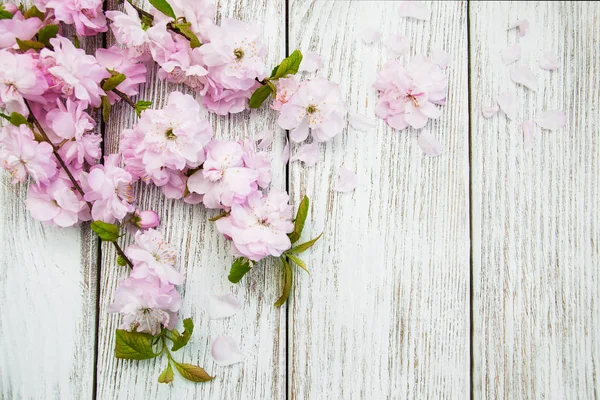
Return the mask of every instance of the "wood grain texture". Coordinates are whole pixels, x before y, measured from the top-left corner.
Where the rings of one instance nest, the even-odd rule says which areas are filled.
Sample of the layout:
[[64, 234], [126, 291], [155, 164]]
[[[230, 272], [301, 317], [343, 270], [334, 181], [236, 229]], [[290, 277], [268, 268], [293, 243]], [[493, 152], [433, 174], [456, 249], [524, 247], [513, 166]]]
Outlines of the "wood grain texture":
[[[1, 170], [0, 203], [0, 301], [3, 306], [0, 312], [0, 399], [78, 399], [91, 398], [93, 390], [94, 368], [94, 352], [96, 336], [97, 276], [98, 241], [87, 224], [83, 227], [62, 229], [45, 225], [31, 217], [26, 208], [27, 184], [11, 185], [8, 173]], [[88, 53], [102, 44], [102, 35], [80, 41], [82, 46]], [[72, 35], [73, 31], [66, 29], [64, 35]]]
[[[471, 153], [472, 157], [473, 285], [474, 293], [473, 314], [474, 398], [522, 398], [591, 399], [599, 396], [600, 360], [599, 252], [600, 232], [599, 196], [600, 114], [600, 62], [598, 57], [600, 6], [598, 2], [474, 2], [470, 4], [472, 117]], [[557, 131], [539, 131], [533, 150], [524, 151], [520, 123], [550, 108], [567, 112], [567, 126]], [[494, 102], [494, 97], [506, 90], [513, 92], [518, 100], [519, 117], [511, 122], [502, 114], [487, 120], [481, 116], [480, 105]], [[509, 80], [509, 71], [519, 65], [529, 66], [534, 72], [540, 87], [537, 92], [529, 91]], [[510, 66], [501, 65], [500, 50], [517, 42], [523, 47], [523, 58]], [[543, 51], [555, 52], [560, 62], [560, 69], [553, 72], [538, 69], [537, 60]], [[532, 25], [528, 35], [519, 39], [516, 31], [506, 31], [507, 25], [527, 17]]]
[[[155, 209], [163, 221], [161, 228], [169, 241], [182, 250], [178, 262], [187, 279], [181, 289], [183, 303], [180, 318], [193, 317], [196, 327], [189, 346], [175, 354], [178, 359], [202, 366], [217, 379], [208, 384], [195, 384], [184, 380], [176, 373], [174, 387], [157, 383], [157, 377], [166, 365], [166, 358], [143, 362], [117, 361], [114, 357], [114, 332], [119, 322], [119, 317], [106, 314], [105, 308], [112, 300], [112, 294], [119, 279], [127, 276], [128, 270], [115, 264], [116, 255], [111, 246], [103, 246], [98, 373], [98, 399], [280, 399], [285, 397], [286, 309], [272, 307], [281, 290], [281, 275], [278, 264], [259, 265], [237, 285], [231, 285], [226, 278], [233, 259], [229, 244], [208, 220], [216, 211], [206, 211], [202, 205], [187, 205], [180, 201], [167, 200], [155, 187], [138, 186], [140, 207]], [[276, 65], [284, 55], [285, 26], [283, 1], [219, 1], [219, 17], [232, 17], [245, 21], [262, 21], [264, 42], [267, 47], [268, 65]], [[272, 188], [285, 189], [285, 169], [281, 160], [284, 133], [277, 128], [274, 112], [264, 109], [225, 117], [209, 116], [217, 138], [237, 139], [252, 138], [264, 128], [278, 129], [271, 151], [273, 174]], [[211, 293], [224, 293], [234, 291], [245, 298], [242, 310], [234, 317], [222, 320], [210, 320], [203, 308], [207, 296]], [[229, 335], [236, 339], [247, 356], [244, 362], [228, 367], [219, 367], [211, 360], [210, 345], [220, 335]], [[125, 104], [116, 106], [107, 129], [107, 152], [117, 152], [120, 130], [133, 125], [138, 118]], [[140, 99], [153, 100], [155, 108], [164, 106], [169, 93], [177, 89], [192, 94], [186, 88], [157, 81], [155, 64], [149, 63], [150, 72], [147, 85], [141, 89]], [[111, 2], [110, 7], [116, 8], [116, 2]]]
[[[290, 341], [289, 377], [290, 399], [466, 398], [469, 394], [469, 208], [466, 2], [428, 3], [432, 9], [431, 22], [404, 19], [397, 16], [398, 2], [292, 0], [290, 4], [290, 49], [314, 50], [324, 57], [320, 74], [340, 84], [350, 111], [368, 115], [376, 119], [374, 111], [377, 95], [371, 86], [384, 62], [392, 58], [381, 43], [366, 46], [361, 39], [361, 31], [369, 25], [380, 29], [386, 37], [394, 33], [406, 35], [411, 41], [410, 56], [426, 55], [438, 46], [452, 54], [452, 65], [449, 69], [449, 98], [438, 121], [429, 121], [428, 128], [445, 148], [440, 158], [427, 158], [414, 142], [416, 131], [394, 131], [377, 118], [377, 127], [369, 132], [357, 132], [351, 128], [321, 147], [321, 160], [314, 168], [292, 163], [290, 167], [290, 187], [296, 202], [306, 193], [314, 203], [303, 236], [306, 240], [324, 230], [323, 240], [303, 256], [311, 272], [310, 277], [298, 269], [289, 316]], [[341, 165], [358, 173], [360, 186], [352, 193], [332, 192]]]

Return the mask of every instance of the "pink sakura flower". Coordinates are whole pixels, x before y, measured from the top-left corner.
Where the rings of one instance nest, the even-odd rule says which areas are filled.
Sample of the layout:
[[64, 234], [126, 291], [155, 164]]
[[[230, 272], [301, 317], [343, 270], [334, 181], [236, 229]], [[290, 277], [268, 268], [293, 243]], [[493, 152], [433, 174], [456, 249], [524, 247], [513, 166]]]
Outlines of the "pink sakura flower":
[[196, 90], [200, 89], [204, 86], [208, 72], [201, 64], [199, 49], [191, 49], [188, 40], [179, 35], [172, 35], [173, 47], [167, 47], [161, 52], [156, 52], [155, 60], [161, 67], [158, 72], [158, 77], [172, 83], [180, 84], [184, 83]]
[[114, 301], [107, 308], [108, 313], [120, 313], [123, 317], [123, 321], [119, 328], [130, 331], [144, 332], [155, 335], [161, 332], [162, 328], [174, 329], [177, 322], [177, 313], [181, 306], [181, 298], [175, 287], [170, 284], [164, 284], [155, 276], [150, 275], [142, 279], [131, 277], [125, 278], [120, 281], [114, 293]]
[[113, 223], [117, 220], [121, 220], [129, 213], [133, 212], [135, 208], [132, 203], [134, 202], [133, 188], [131, 184], [133, 179], [131, 175], [119, 166], [122, 157], [116, 153], [105, 157], [105, 165], [97, 164], [92, 167], [87, 177], [84, 199], [93, 203], [91, 212], [93, 220], [101, 220], [108, 223]]
[[150, 56], [150, 49], [152, 42], [152, 36], [153, 32], [161, 31], [161, 27], [150, 27], [143, 25], [138, 13], [132, 5], [127, 1], [123, 2], [125, 13], [114, 10], [106, 11], [106, 17], [112, 21], [111, 28], [115, 36], [116, 42], [128, 49], [130, 57], [146, 59]]
[[288, 204], [289, 196], [285, 192], [272, 191], [266, 196], [257, 191], [251, 194], [245, 204], [233, 204], [229, 215], [216, 221], [217, 229], [233, 242], [232, 246], [234, 254], [245, 257], [256, 262], [269, 255], [278, 257], [292, 246], [287, 234], [293, 231], [294, 227], [292, 220], [293, 208]]
[[281, 78], [277, 80], [276, 87], [276, 94], [271, 105], [272, 109], [279, 111], [283, 105], [287, 103], [289, 100], [296, 92], [300, 86], [300, 84], [297, 79], [295, 75], [293, 75], [287, 78]]
[[229, 113], [236, 113], [244, 111], [248, 105], [248, 101], [255, 89], [261, 85], [257, 82], [255, 82], [255, 86], [247, 90], [240, 90], [226, 89], [209, 74], [206, 78], [203, 89], [200, 92], [202, 96], [202, 104], [209, 111], [217, 114], [218, 115], [226, 115]]
[[131, 277], [138, 279], [144, 279], [150, 276], [154, 276], [158, 277], [163, 285], [173, 284], [178, 285], [183, 282], [183, 277], [174, 267], [176, 259], [176, 251], [175, 247], [166, 242], [163, 236], [160, 232], [153, 229], [149, 229], [145, 231], [138, 231], [135, 235], [135, 244], [128, 247], [125, 252], [134, 265], [134, 267], [131, 273]]
[[0, 48], [6, 48], [13, 47], [16, 43], [16, 38], [23, 40], [29, 40], [33, 38], [42, 26], [42, 21], [38, 18], [34, 17], [26, 19], [20, 11], [16, 11], [11, 19], [0, 19]]
[[57, 170], [57, 166], [54, 160], [52, 147], [49, 143], [43, 142], [40, 143], [34, 140], [33, 132], [24, 124], [18, 127], [13, 125], [7, 125], [2, 128], [0, 139], [0, 161], [5, 169], [11, 174], [13, 184], [24, 181], [29, 174], [37, 183], [48, 183], [50, 179], [56, 175]]
[[338, 85], [322, 78], [311, 80], [303, 82], [300, 87], [282, 107], [278, 121], [280, 128], [291, 130], [290, 139], [295, 142], [302, 142], [307, 138], [310, 130], [314, 139], [319, 142], [327, 141], [343, 131], [345, 123], [344, 117], [345, 108]]
[[388, 125], [395, 129], [401, 130], [409, 126], [419, 129], [425, 126], [429, 118], [437, 118], [441, 115], [439, 109], [433, 104], [445, 104], [448, 80], [447, 76], [443, 75], [439, 66], [424, 58], [416, 58], [405, 69], [398, 60], [392, 60], [386, 63], [380, 72], [374, 86], [381, 94], [376, 106], [376, 115], [385, 120]]
[[258, 170], [253, 168], [245, 163], [246, 160], [262, 169], [267, 164], [266, 171], [262, 170], [263, 178], [261, 183], [266, 185], [270, 184], [270, 166], [263, 154], [255, 155], [249, 145], [246, 149], [241, 142], [221, 140], [214, 140], [206, 147], [206, 159], [202, 168], [190, 176], [187, 183], [188, 189], [192, 192], [203, 195], [203, 204], [209, 208], [223, 208], [228, 209], [235, 203], [243, 203], [249, 195], [258, 190], [258, 182], [261, 175]]
[[16, 112], [20, 113], [24, 115], [30, 115], [23, 99], [28, 99], [43, 102], [44, 100], [41, 96], [48, 87], [47, 83], [41, 71], [37, 65], [37, 61], [32, 54], [15, 54], [5, 49], [0, 50], [0, 108], [6, 109], [9, 113]]
[[95, 57], [85, 54], [84, 50], [75, 48], [71, 41], [63, 37], [58, 37], [50, 40], [54, 50], [42, 49], [40, 54], [46, 64], [49, 73], [55, 78], [57, 87], [61, 90], [64, 95], [80, 100], [85, 106], [90, 105], [97, 108], [101, 103], [101, 96], [106, 95], [100, 86], [100, 82], [104, 79], [110, 77], [109, 72], [102, 66], [98, 62]]
[[103, 4], [103, 0], [51, 0], [46, 2], [45, 7], [53, 9], [55, 18], [59, 21], [69, 24], [74, 24], [78, 35], [85, 36], [92, 36], [100, 32], [105, 32], [107, 29], [105, 16], [102, 8]]
[[[214, 21], [216, 14], [216, 6], [214, 0], [169, 0], [169, 3], [177, 17], [184, 17], [186, 21], [191, 24], [190, 28], [195, 35], [204, 43], [209, 41], [209, 36], [211, 28], [215, 25]], [[170, 22], [172, 19], [159, 12], [154, 12], [155, 21], [163, 21]]]
[[[101, 65], [107, 69], [116, 71], [125, 75], [127, 78], [116, 87], [120, 91], [131, 97], [138, 95], [138, 86], [146, 82], [146, 66], [129, 57], [127, 50], [121, 48], [117, 46], [112, 46], [107, 49], [96, 49], [96, 58]], [[107, 94], [111, 104], [114, 104], [122, 99], [112, 91]]]

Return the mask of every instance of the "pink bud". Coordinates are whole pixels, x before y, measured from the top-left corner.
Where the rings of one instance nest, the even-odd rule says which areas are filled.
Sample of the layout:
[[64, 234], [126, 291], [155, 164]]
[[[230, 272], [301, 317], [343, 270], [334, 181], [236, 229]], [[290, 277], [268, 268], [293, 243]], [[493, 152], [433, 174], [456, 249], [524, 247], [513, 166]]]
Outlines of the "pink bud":
[[147, 229], [156, 227], [160, 224], [160, 220], [158, 215], [155, 211], [151, 210], [143, 211], [136, 212], [132, 222], [141, 229]]
[[10, 12], [11, 14], [15, 14], [17, 12], [18, 8], [15, 4], [7, 3], [9, 4], [4, 4], [4, 10]]

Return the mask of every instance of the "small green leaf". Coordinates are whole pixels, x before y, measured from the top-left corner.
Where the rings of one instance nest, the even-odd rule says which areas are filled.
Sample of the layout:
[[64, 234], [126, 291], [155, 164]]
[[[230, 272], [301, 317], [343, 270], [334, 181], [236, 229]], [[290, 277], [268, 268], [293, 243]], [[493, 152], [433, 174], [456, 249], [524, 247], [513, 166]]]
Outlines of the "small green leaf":
[[7, 114], [0, 113], [0, 117], [4, 118], [5, 119], [13, 125], [18, 126], [25, 124], [29, 125], [29, 123], [25, 117], [21, 114], [16, 112], [13, 112], [9, 115], [5, 115]]
[[23, 14], [24, 18], [27, 19], [34, 17], [39, 18], [42, 22], [45, 18], [45, 14], [43, 13], [35, 6], [35, 5], [31, 7], [24, 13]]
[[163, 383], [167, 384], [172, 382], [174, 379], [174, 373], [170, 361], [167, 366], [162, 372], [159, 376], [158, 381], [159, 383]]
[[13, 14], [5, 10], [4, 5], [2, 4], [0, 4], [0, 20], [3, 19], [11, 19], [13, 18]]
[[126, 266], [127, 264], [126, 260], [123, 257], [119, 256], [118, 256], [116, 261], [119, 266]]
[[172, 361], [175, 363], [175, 367], [184, 378], [190, 381], [197, 382], [207, 382], [215, 379], [209, 375], [203, 368], [191, 364], [179, 363]]
[[152, 104], [152, 102], [151, 101], [147, 101], [139, 100], [141, 101], [137, 101], [136, 104], [135, 110], [138, 117], [140, 117], [142, 111], [143, 111], [149, 108]]
[[57, 25], [52, 24], [41, 28], [38, 33], [38, 40], [46, 46], [49, 47], [50, 45], [50, 39], [55, 38], [57, 35], [59, 30], [59, 26]]
[[106, 92], [110, 91], [116, 88], [121, 83], [127, 78], [124, 74], [113, 71], [110, 71], [111, 75], [111, 77], [105, 80], [103, 84], [102, 85], [102, 89]]
[[280, 257], [284, 267], [284, 283], [283, 292], [281, 296], [274, 305], [278, 307], [282, 306], [286, 302], [290, 295], [292, 286], [293, 272], [290, 265], [285, 258], [285, 256]]
[[315, 238], [307, 242], [298, 245], [292, 248], [285, 253], [301, 253], [305, 251], [314, 245], [323, 234], [322, 232], [320, 235], [319, 235]]
[[262, 104], [269, 96], [272, 92], [272, 88], [268, 85], [263, 85], [254, 91], [249, 101], [249, 108], [259, 108]]
[[190, 40], [190, 46], [192, 49], [195, 48], [200, 47], [202, 44], [198, 38], [192, 31], [191, 28], [190, 30], [191, 25], [188, 21], [188, 23], [181, 23], [173, 24], [173, 27], [177, 29], [181, 34]]
[[307, 270], [306, 264], [302, 260], [295, 256], [291, 254], [286, 254], [288, 258], [301, 268], [307, 272], [309, 275], [310, 273], [308, 269]]
[[189, 341], [193, 332], [194, 327], [193, 322], [191, 318], [187, 318], [183, 320], [184, 330], [183, 334], [179, 334], [178, 330], [171, 330], [173, 341], [172, 351], [176, 351], [180, 349], [186, 345]]
[[74, 47], [78, 48], [78, 49], [80, 48], [80, 44], [79, 37], [76, 35], [74, 35], [73, 39], [72, 39]]
[[235, 260], [232, 265], [228, 278], [230, 282], [234, 283], [238, 283], [243, 277], [246, 273], [250, 271], [251, 267], [250, 261], [246, 258], [242, 257]]
[[43, 48], [44, 48], [44, 44], [40, 42], [32, 40], [20, 40], [19, 38], [15, 38], [20, 50], [24, 52], [30, 49], [39, 50]]
[[110, 102], [107, 96], [102, 96], [101, 98], [102, 118], [104, 123], [108, 122], [110, 116], [111, 106]]
[[132, 359], [137, 360], [150, 359], [155, 357], [159, 354], [155, 354], [152, 347], [152, 342], [153, 336], [147, 333], [135, 332], [131, 332], [123, 330], [116, 330], [115, 352], [116, 358], [125, 359]]
[[91, 222], [91, 229], [99, 236], [102, 241], [106, 241], [113, 242], [119, 237], [119, 227], [113, 224], [109, 224], [99, 220]]
[[282, 61], [278, 66], [273, 69], [270, 79], [278, 79], [284, 77], [288, 75], [292, 75], [297, 73], [303, 57], [299, 50], [295, 50], [291, 55], [284, 59]]
[[170, 4], [165, 0], [149, 0], [150, 4], [156, 8], [157, 10], [166, 15], [174, 19], [178, 19], [177, 18]]
[[293, 232], [288, 235], [292, 244], [296, 242], [300, 239], [305, 223], [305, 221], [308, 215], [310, 204], [309, 198], [305, 195], [299, 206], [294, 223], [294, 228]]

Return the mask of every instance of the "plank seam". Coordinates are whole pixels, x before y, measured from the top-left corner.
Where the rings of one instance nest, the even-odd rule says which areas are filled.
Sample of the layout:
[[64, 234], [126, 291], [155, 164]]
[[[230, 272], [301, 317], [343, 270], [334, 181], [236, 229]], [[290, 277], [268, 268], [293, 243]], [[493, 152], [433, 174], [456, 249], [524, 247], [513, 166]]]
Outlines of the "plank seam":
[[472, 67], [471, 62], [471, 51], [470, 12], [471, 0], [467, 1], [466, 13], [467, 53], [467, 93], [468, 127], [468, 134], [467, 138], [469, 155], [468, 160], [469, 182], [469, 241], [469, 328], [469, 357], [470, 361], [469, 378], [470, 389], [469, 396], [471, 400], [474, 399], [474, 384], [473, 380], [474, 374], [474, 319], [473, 306], [474, 302], [473, 289], [473, 267], [473, 200], [472, 191], [473, 181], [471, 164], [472, 160], [472, 155], [471, 136], [473, 131], [472, 126], [471, 109], [472, 101], [471, 72]]
[[[292, 373], [291, 375], [290, 342], [290, 309], [289, 305], [292, 300], [293, 302], [293, 296], [290, 296], [285, 308], [285, 319], [286, 323], [285, 336], [285, 366], [286, 370], [285, 379], [285, 396], [286, 400], [291, 399], [291, 381]], [[290, 8], [289, 0], [285, 0], [284, 4], [285, 6], [284, 17], [285, 33], [285, 37], [284, 41], [285, 45], [285, 57], [289, 57], [289, 36], [290, 32], [289, 21], [289, 6]], [[285, 165], [285, 188], [289, 196], [290, 190], [290, 175], [289, 160]], [[287, 129], [285, 134], [288, 145], [290, 139], [288, 130]]]

